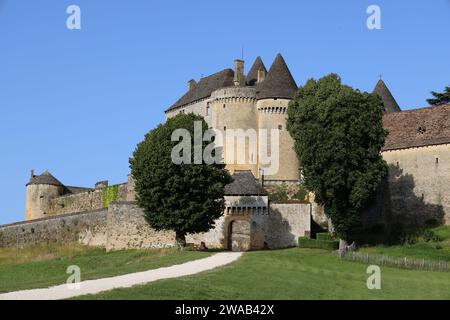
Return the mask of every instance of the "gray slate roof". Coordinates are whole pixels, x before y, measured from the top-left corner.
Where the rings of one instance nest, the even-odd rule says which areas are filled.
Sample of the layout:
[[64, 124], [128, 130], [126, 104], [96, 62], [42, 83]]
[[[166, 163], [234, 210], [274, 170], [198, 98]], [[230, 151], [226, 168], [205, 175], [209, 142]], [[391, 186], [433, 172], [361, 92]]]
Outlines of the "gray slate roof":
[[298, 89], [297, 85], [284, 59], [281, 54], [278, 54], [269, 71], [267, 75], [265, 80], [258, 87], [258, 99], [276, 98], [280, 98], [293, 99]]
[[30, 178], [30, 180], [27, 185], [49, 185], [60, 186], [64, 186], [60, 181], [55, 178], [52, 174], [47, 171], [46, 171], [39, 175], [37, 176], [35, 175]]
[[198, 82], [194, 88], [189, 91], [184, 95], [168, 109], [167, 108], [166, 112], [177, 108], [190, 103], [209, 97], [213, 91], [226, 87], [234, 85], [234, 71], [230, 69], [226, 69], [219, 72], [209, 76], [203, 78]]
[[382, 99], [384, 104], [385, 110], [387, 113], [400, 112], [401, 110], [395, 99], [386, 85], [383, 80], [380, 79], [376, 85], [375, 90], [374, 88], [374, 93], [377, 93]]
[[261, 69], [265, 71], [267, 74], [267, 70], [260, 56], [258, 56], [250, 69], [247, 75], [246, 80], [247, 85], [253, 85], [257, 82], [258, 78], [258, 71]]
[[251, 171], [236, 171], [232, 176], [233, 182], [225, 186], [225, 196], [241, 196], [262, 195], [268, 195], [264, 188], [260, 185], [258, 181], [253, 175]]

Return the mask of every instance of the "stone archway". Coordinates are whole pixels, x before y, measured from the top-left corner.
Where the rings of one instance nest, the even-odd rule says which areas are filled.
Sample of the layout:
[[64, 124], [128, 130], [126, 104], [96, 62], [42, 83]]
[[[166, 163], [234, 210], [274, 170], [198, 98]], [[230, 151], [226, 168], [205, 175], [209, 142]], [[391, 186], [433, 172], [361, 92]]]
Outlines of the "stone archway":
[[227, 249], [231, 251], [238, 251], [236, 252], [245, 251], [249, 251], [251, 248], [251, 229], [250, 222], [246, 220], [233, 220], [228, 223], [227, 242]]

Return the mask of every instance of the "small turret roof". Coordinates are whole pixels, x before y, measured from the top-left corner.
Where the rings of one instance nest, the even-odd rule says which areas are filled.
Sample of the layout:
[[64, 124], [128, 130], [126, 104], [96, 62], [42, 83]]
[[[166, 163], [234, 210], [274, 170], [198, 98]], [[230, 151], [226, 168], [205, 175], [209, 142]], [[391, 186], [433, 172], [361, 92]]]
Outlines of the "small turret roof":
[[247, 75], [246, 80], [247, 84], [249, 85], [253, 85], [257, 82], [258, 78], [258, 71], [262, 69], [263, 71], [267, 73], [267, 70], [260, 56], [259, 55], [256, 59]]
[[35, 175], [31, 176], [29, 183], [26, 185], [49, 185], [60, 186], [64, 186], [63, 184], [50, 173], [47, 170], [40, 175]]
[[269, 71], [265, 80], [261, 84], [259, 88], [258, 99], [276, 98], [280, 98], [293, 99], [298, 89], [297, 85], [284, 59], [281, 54], [278, 54], [273, 63]]
[[386, 85], [383, 80], [380, 79], [376, 85], [374, 90], [373, 92], [378, 94], [382, 99], [384, 104], [385, 110], [387, 113], [400, 112], [401, 110], [395, 99]]

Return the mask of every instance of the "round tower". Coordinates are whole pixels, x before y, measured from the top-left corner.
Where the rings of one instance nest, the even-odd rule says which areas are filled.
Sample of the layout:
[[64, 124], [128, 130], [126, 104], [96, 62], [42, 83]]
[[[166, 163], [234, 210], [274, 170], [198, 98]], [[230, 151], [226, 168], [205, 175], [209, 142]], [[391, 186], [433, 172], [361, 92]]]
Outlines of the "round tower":
[[32, 171], [29, 183], [26, 186], [26, 221], [38, 219], [46, 217], [46, 211], [49, 205], [51, 199], [61, 196], [64, 192], [64, 185], [47, 171], [38, 176]]
[[[287, 110], [289, 103], [294, 97], [298, 88], [282, 56], [278, 54], [267, 75], [261, 82], [258, 87], [258, 100], [256, 106], [258, 113], [259, 130], [265, 129], [267, 133], [267, 145], [270, 153], [278, 151], [279, 167], [276, 173], [272, 174], [265, 174], [265, 181], [295, 183], [299, 182], [299, 163], [294, 148], [294, 140], [286, 129], [287, 121]], [[271, 146], [271, 134], [279, 134], [279, 146], [277, 151]], [[265, 165], [261, 163], [260, 168], [265, 172]]]
[[223, 154], [223, 158], [229, 171], [233, 173], [237, 170], [250, 170], [256, 177], [258, 173], [258, 122], [256, 110], [256, 89], [252, 87], [239, 86], [241, 82], [236, 81], [236, 86], [219, 89], [212, 93], [211, 107], [213, 111], [211, 119], [211, 126], [222, 133], [224, 139]]

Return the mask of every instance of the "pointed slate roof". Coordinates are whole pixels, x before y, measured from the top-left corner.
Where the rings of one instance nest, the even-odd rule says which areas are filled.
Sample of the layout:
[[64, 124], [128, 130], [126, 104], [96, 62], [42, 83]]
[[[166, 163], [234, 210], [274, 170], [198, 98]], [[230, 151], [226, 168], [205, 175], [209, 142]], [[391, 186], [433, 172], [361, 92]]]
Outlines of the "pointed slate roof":
[[260, 56], [259, 55], [256, 59], [247, 75], [246, 80], [247, 85], [253, 85], [257, 82], [258, 78], [258, 71], [261, 69], [265, 71], [267, 74], [267, 70]]
[[33, 175], [30, 179], [29, 183], [26, 185], [49, 185], [60, 186], [64, 186], [60, 181], [55, 178], [52, 174], [47, 171], [46, 171], [39, 175], [40, 176]]
[[374, 90], [373, 92], [378, 94], [382, 99], [384, 104], [385, 110], [387, 113], [400, 112], [401, 110], [395, 99], [386, 85], [383, 80], [380, 79], [376, 85]]
[[209, 97], [213, 91], [217, 90], [224, 87], [233, 86], [234, 84], [234, 71], [230, 69], [226, 69], [219, 72], [203, 78], [196, 84], [194, 88], [190, 90], [184, 95], [174, 104], [170, 108], [166, 110], [166, 112], [170, 110], [175, 109], [184, 105]]
[[296, 83], [284, 59], [281, 54], [278, 54], [271, 67], [268, 73], [264, 82], [262, 82], [259, 88], [258, 97], [259, 99], [274, 98], [280, 98], [293, 99], [296, 93], [298, 88]]
[[225, 195], [231, 196], [233, 195], [240, 196], [263, 195], [267, 195], [266, 190], [262, 187], [254, 176], [251, 171], [236, 171], [232, 176], [233, 182], [225, 186]]

